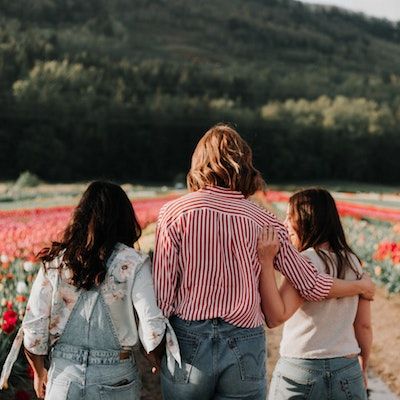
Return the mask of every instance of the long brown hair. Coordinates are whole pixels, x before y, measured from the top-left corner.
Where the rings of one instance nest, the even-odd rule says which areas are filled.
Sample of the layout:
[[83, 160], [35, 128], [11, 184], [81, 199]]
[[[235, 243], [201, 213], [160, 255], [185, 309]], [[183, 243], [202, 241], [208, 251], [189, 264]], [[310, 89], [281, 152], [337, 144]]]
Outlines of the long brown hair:
[[247, 197], [264, 188], [265, 184], [260, 173], [253, 165], [252, 152], [249, 146], [233, 128], [225, 124], [219, 124], [210, 128], [200, 140], [196, 147], [192, 157], [191, 168], [187, 176], [187, 183], [189, 190], [196, 191], [207, 186], [219, 186], [240, 192]]
[[358, 258], [347, 243], [344, 232], [334, 199], [327, 190], [318, 188], [313, 188], [297, 192], [289, 198], [289, 211], [293, 226], [299, 239], [299, 251], [303, 251], [309, 248], [314, 248], [317, 253], [324, 263], [326, 268], [326, 273], [333, 274], [333, 269], [334, 261], [328, 252], [321, 250], [320, 246], [324, 243], [328, 243], [331, 251], [337, 256], [337, 277], [343, 279], [348, 268], [352, 269], [359, 276], [349, 256], [352, 254]]
[[104, 281], [107, 269], [106, 263], [116, 243], [119, 242], [131, 247], [139, 238], [141, 234], [141, 228], [137, 221], [131, 202], [122, 188], [114, 183], [95, 181], [88, 186], [74, 212], [70, 222], [63, 234], [61, 242], [53, 242], [50, 248], [45, 248], [39, 253], [39, 257], [43, 263], [51, 261], [62, 254], [62, 263], [60, 267], [64, 265], [72, 271], [72, 282], [74, 286], [88, 290]]

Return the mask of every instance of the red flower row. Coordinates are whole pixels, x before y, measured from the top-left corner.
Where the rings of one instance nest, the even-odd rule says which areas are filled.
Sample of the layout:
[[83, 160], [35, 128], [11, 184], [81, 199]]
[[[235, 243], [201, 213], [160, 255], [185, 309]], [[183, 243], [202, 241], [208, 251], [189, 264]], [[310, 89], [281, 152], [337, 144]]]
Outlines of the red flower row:
[[2, 331], [3, 331], [8, 334], [12, 333], [14, 331], [18, 321], [18, 315], [15, 311], [11, 309], [4, 312], [2, 319], [3, 319], [3, 322], [1, 326]]
[[377, 260], [381, 261], [387, 259], [391, 259], [391, 261], [395, 264], [400, 263], [400, 243], [390, 242], [381, 242], [378, 247], [377, 251], [375, 252], [374, 257]]
[[[51, 241], [59, 239], [60, 234], [65, 229], [74, 207], [54, 207], [56, 208], [4, 211], [0, 211], [0, 262], [4, 264], [17, 258], [31, 261], [35, 261], [35, 255], [40, 251], [43, 246], [48, 245]], [[167, 202], [177, 196], [173, 195], [167, 197], [137, 200], [133, 203], [136, 215], [142, 227], [145, 227], [156, 220], [160, 209]]]

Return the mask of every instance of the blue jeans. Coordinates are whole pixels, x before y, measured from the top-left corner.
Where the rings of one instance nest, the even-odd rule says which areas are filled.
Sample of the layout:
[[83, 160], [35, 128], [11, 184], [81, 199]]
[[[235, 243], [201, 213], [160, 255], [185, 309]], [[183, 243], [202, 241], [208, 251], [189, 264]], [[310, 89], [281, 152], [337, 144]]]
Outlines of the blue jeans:
[[46, 399], [53, 400], [132, 400], [140, 398], [140, 383], [137, 370], [132, 357], [124, 360], [118, 360], [119, 351], [90, 350], [66, 345], [58, 345], [52, 355], [52, 359], [49, 371], [49, 381], [46, 391]]
[[318, 359], [306, 359], [284, 358], [280, 358], [274, 370], [268, 400], [288, 400], [293, 399], [316, 400], [367, 400], [366, 390], [364, 384], [361, 369], [357, 357], [352, 358], [338, 357], [340, 358]]
[[121, 359], [120, 354], [122, 349], [117, 336], [107, 307], [99, 291], [83, 291], [80, 296], [73, 310], [60, 338], [51, 351], [51, 360], [48, 377], [45, 400], [139, 400], [141, 384], [132, 352], [127, 358]]
[[199, 321], [186, 321], [173, 316], [170, 320], [179, 341], [182, 360], [182, 368], [175, 364], [175, 371], [173, 376], [169, 373], [164, 356], [161, 372], [161, 381], [163, 397], [166, 400], [220, 400], [231, 399], [254, 400], [265, 400], [266, 394], [265, 337], [264, 328], [260, 327], [248, 329], [235, 326], [218, 319]]

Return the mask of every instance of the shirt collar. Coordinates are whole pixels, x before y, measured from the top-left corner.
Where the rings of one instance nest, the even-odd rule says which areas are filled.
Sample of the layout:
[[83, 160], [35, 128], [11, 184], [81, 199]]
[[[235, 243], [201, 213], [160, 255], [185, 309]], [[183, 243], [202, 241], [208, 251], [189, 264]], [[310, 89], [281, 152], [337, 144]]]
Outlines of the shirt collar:
[[229, 198], [234, 198], [243, 199], [244, 195], [239, 191], [234, 191], [227, 188], [222, 187], [218, 186], [207, 186], [204, 188], [200, 189], [200, 191], [203, 191], [223, 196]]

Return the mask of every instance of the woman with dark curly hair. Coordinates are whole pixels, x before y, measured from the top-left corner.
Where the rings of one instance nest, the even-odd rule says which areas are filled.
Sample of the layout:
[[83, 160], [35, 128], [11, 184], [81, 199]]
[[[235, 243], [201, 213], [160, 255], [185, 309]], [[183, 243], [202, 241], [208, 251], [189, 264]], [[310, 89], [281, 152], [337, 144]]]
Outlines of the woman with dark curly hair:
[[[126, 194], [120, 186], [106, 182], [92, 182], [84, 193], [60, 242], [54, 242], [50, 248], [43, 249], [39, 256], [43, 264], [33, 285], [24, 320], [16, 341], [23, 339], [25, 352], [34, 372], [34, 387], [38, 397], [50, 400], [85, 399], [140, 399], [140, 382], [132, 350], [140, 339], [145, 350], [154, 356], [164, 348], [163, 336], [169, 324], [156, 304], [151, 275], [151, 266], [149, 258], [132, 248], [141, 235], [141, 229], [136, 219], [132, 205]], [[171, 337], [167, 340], [169, 357], [174, 354], [179, 362], [179, 353], [173, 332], [169, 330]], [[45, 358], [50, 355], [50, 367], [48, 372], [45, 367]], [[3, 383], [7, 372], [3, 372]], [[136, 315], [139, 323], [137, 327]]]

